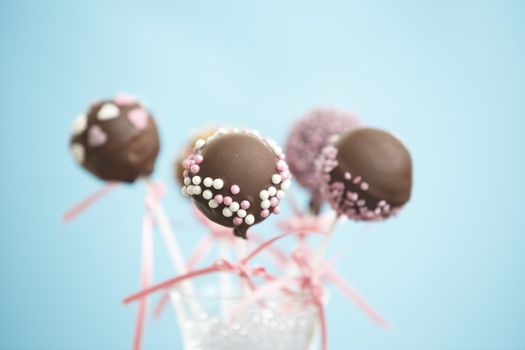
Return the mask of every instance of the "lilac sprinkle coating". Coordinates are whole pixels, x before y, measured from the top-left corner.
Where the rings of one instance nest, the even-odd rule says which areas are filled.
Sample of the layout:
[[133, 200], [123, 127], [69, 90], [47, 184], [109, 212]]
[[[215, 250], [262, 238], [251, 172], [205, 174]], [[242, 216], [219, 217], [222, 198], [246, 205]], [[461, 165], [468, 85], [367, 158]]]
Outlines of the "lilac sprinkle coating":
[[317, 175], [315, 161], [320, 155], [322, 150], [327, 144], [331, 136], [340, 134], [361, 126], [362, 124], [355, 114], [341, 109], [333, 108], [316, 108], [307, 113], [295, 122], [288, 137], [285, 150], [287, 157], [287, 162], [291, 172], [297, 180], [299, 184], [307, 189], [311, 194], [310, 210], [315, 214], [319, 212], [322, 202], [322, 198], [320, 188], [320, 180]]

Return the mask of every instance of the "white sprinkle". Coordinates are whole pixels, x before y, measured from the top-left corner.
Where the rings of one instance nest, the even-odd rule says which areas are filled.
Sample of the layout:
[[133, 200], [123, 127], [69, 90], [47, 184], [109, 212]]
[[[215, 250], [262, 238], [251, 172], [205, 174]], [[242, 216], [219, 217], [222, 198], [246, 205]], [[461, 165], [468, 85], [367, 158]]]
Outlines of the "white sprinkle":
[[223, 208], [222, 213], [225, 217], [231, 217], [233, 215], [232, 211], [228, 208]]
[[84, 131], [86, 129], [87, 125], [87, 118], [86, 114], [79, 114], [81, 115], [77, 116], [73, 124], [72, 128], [72, 132], [74, 136], [78, 135]]
[[184, 184], [186, 185], [190, 185], [192, 182], [190, 177], [185, 177], [184, 180]]
[[291, 185], [291, 181], [288, 179], [281, 184], [281, 189], [286, 191], [290, 186]]
[[214, 135], [220, 135], [225, 134], [227, 133], [227, 129], [223, 128], [218, 128], [220, 129], [217, 129]]
[[255, 217], [251, 214], [250, 214], [246, 216], [245, 221], [246, 224], [251, 225], [255, 222]]
[[273, 186], [271, 186], [268, 190], [269, 196], [273, 197], [274, 196], [276, 195], [277, 191], [277, 189]]
[[275, 184], [279, 184], [282, 180], [282, 179], [281, 175], [277, 174], [274, 174], [272, 177], [272, 182]]
[[213, 193], [209, 190], [205, 190], [204, 192], [203, 190], [203, 198], [207, 199], [208, 200], [212, 198], [213, 197]]
[[237, 211], [237, 215], [242, 218], [244, 218], [247, 214], [246, 210], [242, 209], [240, 209]]
[[75, 143], [70, 146], [70, 149], [73, 155], [75, 160], [80, 164], [81, 164], [84, 162], [85, 156], [85, 152], [84, 148], [81, 144]]
[[198, 139], [195, 143], [195, 148], [200, 149], [206, 144], [206, 141], [203, 139]]
[[203, 182], [204, 186], [207, 187], [211, 187], [213, 185], [213, 181], [212, 178], [208, 177], [206, 177]]
[[235, 212], [239, 210], [240, 206], [238, 202], [232, 202], [230, 206], [229, 205], [229, 209], [233, 212]]
[[196, 195], [200, 195], [202, 191], [201, 187], [197, 185], [193, 186], [193, 194]]
[[213, 208], [217, 208], [219, 204], [213, 199], [211, 199], [208, 203], [208, 205], [209, 207], [215, 209]]
[[269, 194], [267, 190], [262, 190], [259, 195], [260, 199], [265, 200], [269, 198]]
[[285, 191], [281, 190], [278, 190], [276, 196], [279, 199], [281, 199], [285, 197]]
[[116, 118], [119, 116], [120, 112], [119, 108], [114, 104], [112, 103], [105, 103], [99, 110], [97, 114], [97, 118], [102, 121], [104, 121]]
[[201, 177], [199, 176], [194, 176], [192, 179], [193, 184], [198, 185], [200, 185], [201, 181]]
[[221, 179], [216, 179], [214, 180], [213, 181], [213, 187], [218, 190], [222, 188], [223, 188], [224, 184], [223, 180]]
[[190, 196], [193, 195], [193, 187], [192, 185], [188, 185], [186, 188], [186, 190], [189, 196], [190, 194]]
[[186, 186], [182, 186], [184, 187], [181, 187], [181, 191], [182, 195], [187, 197], [188, 195], [187, 191]]
[[268, 199], [266, 199], [262, 201], [261, 204], [261, 208], [266, 209], [268, 209], [270, 207], [271, 203]]

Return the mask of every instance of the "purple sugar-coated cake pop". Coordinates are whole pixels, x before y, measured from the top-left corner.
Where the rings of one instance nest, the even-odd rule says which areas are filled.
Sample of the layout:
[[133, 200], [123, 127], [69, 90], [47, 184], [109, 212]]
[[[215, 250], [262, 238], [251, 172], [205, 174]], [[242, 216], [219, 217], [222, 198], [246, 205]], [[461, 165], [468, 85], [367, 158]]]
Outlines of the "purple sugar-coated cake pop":
[[354, 220], [364, 220], [369, 221], [385, 219], [398, 212], [406, 202], [410, 199], [412, 183], [412, 163], [410, 154], [401, 141], [389, 133], [381, 130], [369, 128], [359, 128], [334, 138], [330, 144], [325, 147], [316, 163], [318, 176], [321, 180], [321, 188], [323, 195], [337, 213], [348, 217]]
[[274, 141], [260, 137], [257, 131], [220, 128], [208, 139], [200, 139], [195, 142], [193, 151], [183, 163], [184, 171], [184, 184], [181, 190], [184, 195], [191, 196], [198, 209], [211, 220], [218, 224], [228, 227], [232, 227], [235, 235], [246, 239], [248, 227], [263, 221], [270, 215], [279, 213], [279, 204], [291, 182], [291, 175], [286, 164], [284, 154]]
[[150, 114], [135, 98], [122, 93], [116, 95], [112, 100], [98, 101], [92, 104], [87, 112], [78, 116], [74, 123], [70, 143], [70, 149], [76, 161], [83, 167], [102, 180], [112, 181], [133, 182], [140, 176], [147, 176], [153, 171], [156, 158], [160, 148], [158, 132], [154, 120]]
[[361, 122], [354, 114], [341, 109], [331, 108], [316, 108], [303, 116], [295, 122], [289, 134], [286, 145], [285, 151], [290, 170], [299, 184], [306, 188], [311, 194], [310, 209], [312, 213], [318, 214], [322, 203], [322, 199], [319, 180], [316, 174], [315, 161], [318, 157], [331, 136], [340, 134], [361, 126]]

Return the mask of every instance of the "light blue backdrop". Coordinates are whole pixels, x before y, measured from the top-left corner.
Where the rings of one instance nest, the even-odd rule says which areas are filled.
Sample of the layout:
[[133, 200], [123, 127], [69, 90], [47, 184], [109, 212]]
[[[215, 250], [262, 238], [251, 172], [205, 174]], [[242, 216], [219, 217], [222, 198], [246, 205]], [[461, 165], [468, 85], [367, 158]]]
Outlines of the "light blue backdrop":
[[[94, 98], [125, 90], [141, 95], [148, 101], [159, 121], [163, 146], [155, 176], [171, 185], [166, 203], [177, 224], [186, 250], [204, 233], [186, 217], [188, 207], [171, 182], [171, 160], [192, 130], [211, 122], [253, 127], [283, 143], [293, 119], [315, 105], [338, 105], [357, 112], [368, 124], [391, 130], [401, 136], [412, 151], [415, 167], [414, 198], [398, 218], [372, 227], [366, 234], [356, 234], [357, 227], [349, 222], [338, 229], [331, 252], [347, 247], [338, 268], [394, 325], [389, 333], [379, 329], [335, 291], [328, 310], [331, 349], [525, 349], [525, 291], [525, 233], [523, 228], [525, 99], [524, 2], [520, 1], [259, 1], [147, 1], [4, 1], [0, 4], [1, 188], [2, 200], [0, 246], [0, 349], [129, 349], [136, 308], [121, 306], [121, 297], [136, 289], [143, 190], [140, 186], [120, 188], [69, 226], [59, 223], [60, 212], [102, 185], [75, 165], [66, 149], [72, 118]], [[174, 316], [170, 313], [147, 330], [144, 349], [180, 349]], [[157, 279], [170, 274], [166, 256], [159, 250]]]

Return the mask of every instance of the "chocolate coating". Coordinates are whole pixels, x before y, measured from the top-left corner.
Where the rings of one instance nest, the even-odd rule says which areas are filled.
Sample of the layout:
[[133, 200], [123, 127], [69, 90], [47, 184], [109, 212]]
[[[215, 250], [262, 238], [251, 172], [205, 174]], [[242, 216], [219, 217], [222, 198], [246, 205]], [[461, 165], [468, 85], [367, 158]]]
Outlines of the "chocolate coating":
[[319, 160], [318, 167], [320, 177], [323, 181], [323, 193], [332, 206], [339, 214], [343, 214], [355, 220], [377, 220], [384, 219], [395, 213], [410, 199], [412, 183], [412, 162], [409, 152], [399, 139], [385, 131], [369, 128], [361, 128], [349, 132], [343, 135], [332, 145], [325, 147]]
[[278, 146], [270, 140], [260, 138], [257, 133], [250, 131], [229, 130], [219, 129], [214, 135], [206, 140], [202, 139], [196, 141], [194, 151], [184, 162], [184, 185], [181, 190], [183, 194], [192, 196], [195, 204], [200, 211], [212, 221], [223, 226], [234, 228], [234, 234], [245, 239], [249, 227], [262, 221], [272, 213], [279, 214], [279, 202], [284, 196], [284, 192], [290, 185], [290, 174], [284, 159], [284, 155]]
[[133, 98], [120, 94], [113, 99], [94, 103], [86, 114], [82, 114], [76, 120], [70, 142], [70, 148], [78, 163], [94, 175], [103, 180], [111, 181], [134, 182], [139, 176], [147, 176], [153, 171], [155, 161], [159, 151], [159, 138], [155, 122], [149, 113]]
[[316, 173], [315, 162], [331, 136], [340, 134], [361, 126], [360, 120], [352, 113], [341, 109], [331, 108], [317, 108], [308, 112], [294, 123], [287, 140], [285, 151], [290, 170], [298, 183], [309, 191], [311, 195], [310, 209], [313, 214], [318, 214], [323, 202], [320, 190], [320, 186], [319, 179]]

